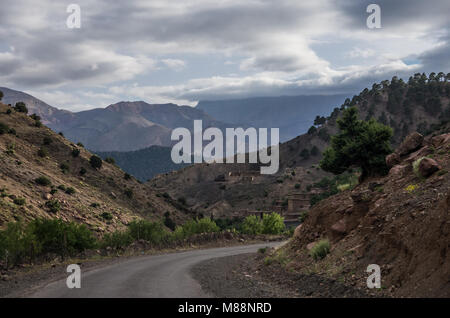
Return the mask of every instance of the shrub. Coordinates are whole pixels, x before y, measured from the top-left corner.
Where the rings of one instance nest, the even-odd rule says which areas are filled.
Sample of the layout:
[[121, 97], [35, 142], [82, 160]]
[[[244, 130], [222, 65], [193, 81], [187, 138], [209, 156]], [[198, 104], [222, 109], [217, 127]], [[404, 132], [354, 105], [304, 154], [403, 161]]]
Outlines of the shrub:
[[37, 120], [37, 121], [41, 120], [41, 117], [37, 115], [35, 113], [31, 115], [30, 114], [30, 118], [34, 119], [32, 120]]
[[102, 166], [102, 159], [96, 155], [92, 155], [90, 159], [90, 165], [95, 169], [100, 169]]
[[301, 185], [297, 183], [298, 184], [295, 184], [294, 188], [296, 189], [300, 189]]
[[0, 123], [0, 135], [8, 133], [9, 129], [9, 127], [5, 124], [1, 122]]
[[131, 236], [134, 240], [138, 240], [142, 239], [151, 243], [159, 245], [163, 243], [168, 242], [170, 234], [164, 227], [162, 223], [158, 222], [151, 222], [143, 220], [138, 221], [132, 221], [128, 226], [129, 231]]
[[78, 141], [77, 146], [84, 148], [84, 146], [80, 141], [79, 143]]
[[42, 176], [37, 178], [36, 177], [35, 181], [38, 185], [47, 186], [51, 185], [51, 183], [50, 179], [44, 176]]
[[87, 171], [84, 167], [81, 167], [79, 173], [79, 174], [83, 176], [84, 175], [88, 172]]
[[421, 175], [419, 171], [419, 166], [421, 162], [425, 157], [421, 157], [414, 161], [412, 167], [413, 165], [413, 171], [416, 176], [420, 178], [421, 178]]
[[69, 165], [66, 163], [61, 163], [60, 166], [59, 166], [63, 173], [65, 173], [69, 171]]
[[6, 269], [8, 269], [11, 265], [15, 265], [24, 260], [27, 256], [31, 259], [40, 251], [40, 247], [29, 227], [25, 227], [23, 223], [19, 221], [19, 222], [8, 223], [6, 228], [4, 231], [0, 231], [0, 258], [4, 260]]
[[314, 259], [315, 260], [322, 259], [329, 253], [330, 249], [330, 245], [329, 240], [325, 239], [320, 241], [316, 244], [314, 246], [310, 251], [309, 253]]
[[58, 200], [54, 199], [53, 200], [47, 201], [45, 204], [45, 205], [49, 210], [49, 211], [53, 213], [57, 213], [61, 208], [61, 206]]
[[76, 148], [74, 148], [71, 153], [72, 157], [76, 158], [77, 157], [80, 155], [80, 150]]
[[4, 95], [4, 94], [1, 90], [0, 92], [0, 101], [1, 101]]
[[103, 219], [107, 220], [111, 220], [113, 219], [113, 215], [109, 212], [104, 212], [100, 215]]
[[13, 112], [12, 111], [9, 107], [6, 112], [7, 115], [9, 115]]
[[43, 126], [42, 122], [39, 120], [35, 120], [34, 126], [39, 128]]
[[25, 104], [26, 103], [21, 102], [17, 102], [14, 107], [15, 111], [23, 113], [28, 113], [28, 110]]
[[106, 162], [110, 164], [115, 164], [115, 159], [111, 157], [107, 157], [106, 159], [105, 157], [105, 162]]
[[176, 224], [172, 219], [169, 212], [166, 212], [164, 215], [164, 224], [165, 226], [173, 231], [176, 229]]
[[9, 134], [16, 136], [17, 134], [16, 130], [14, 128], [10, 128], [8, 131], [8, 135]]
[[92, 203], [91, 202], [90, 207], [96, 208], [100, 207], [100, 204], [98, 203]]
[[26, 199], [21, 197], [20, 198], [16, 198], [13, 200], [14, 204], [21, 206], [25, 205], [26, 201]]
[[131, 175], [129, 173], [125, 173], [124, 175], [124, 179], [126, 180], [130, 180], [131, 179]]
[[38, 151], [37, 154], [39, 157], [44, 158], [48, 156], [48, 152], [46, 148], [45, 147], [41, 147]]
[[96, 240], [94, 236], [84, 224], [80, 225], [73, 222], [68, 223], [58, 219], [38, 219], [29, 224], [33, 228], [33, 232], [38, 242], [41, 244], [43, 253], [55, 253], [63, 257], [92, 248], [96, 246]]
[[46, 136], [46, 137], [43, 138], [43, 144], [46, 145], [50, 145], [53, 141], [51, 137]]
[[211, 219], [206, 217], [206, 218], [191, 220], [185, 223], [181, 228], [181, 232], [183, 237], [188, 237], [196, 234], [207, 233], [217, 232], [220, 230], [216, 223], [212, 220]]
[[59, 189], [63, 191], [66, 191], [66, 187], [63, 185], [59, 185], [58, 188]]
[[264, 213], [262, 222], [263, 228], [263, 234], [281, 234], [285, 229], [284, 218], [282, 217], [278, 214], [274, 212], [270, 214], [265, 214]]
[[178, 197], [178, 202], [183, 205], [186, 205], [187, 202], [185, 197], [180, 197], [179, 199]]
[[71, 195], [77, 192], [76, 191], [73, 187], [68, 187], [67, 189], [66, 187], [65, 193]]
[[303, 223], [308, 215], [308, 211], [303, 211], [299, 214], [301, 215], [298, 217], [299, 222], [302, 223]]
[[263, 247], [265, 248], [260, 248], [258, 249], [258, 253], [263, 254], [265, 254], [267, 252], [268, 248], [269, 247]]
[[260, 234], [264, 231], [263, 230], [262, 220], [258, 217], [254, 215], [250, 215], [245, 218], [240, 227], [240, 231], [245, 234], [255, 235]]
[[129, 245], [133, 242], [133, 238], [131, 236], [129, 231], [116, 231], [114, 232], [105, 234], [100, 242], [100, 247], [104, 248], [109, 247], [110, 247], [117, 250], [125, 247]]
[[126, 189], [124, 192], [125, 195], [130, 199], [132, 198], [134, 194], [132, 189]]

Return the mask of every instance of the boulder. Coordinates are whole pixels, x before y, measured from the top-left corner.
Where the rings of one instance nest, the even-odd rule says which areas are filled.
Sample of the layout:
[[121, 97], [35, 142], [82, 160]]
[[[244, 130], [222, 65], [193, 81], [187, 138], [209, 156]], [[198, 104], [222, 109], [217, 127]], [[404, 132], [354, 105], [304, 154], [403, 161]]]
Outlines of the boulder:
[[450, 133], [446, 133], [448, 134], [437, 135], [439, 136], [434, 136], [431, 140], [432, 145], [435, 147], [439, 147], [439, 146], [444, 144], [450, 142]]
[[293, 236], [299, 238], [300, 238], [301, 231], [303, 224], [298, 225], [296, 228], [295, 228]]
[[417, 132], [413, 132], [407, 136], [398, 148], [397, 147], [396, 153], [397, 153], [401, 156], [403, 156], [409, 154], [418, 149], [422, 146], [424, 138], [421, 134]]
[[396, 165], [390, 169], [389, 174], [390, 176], [401, 177], [402, 177], [407, 167], [406, 165]]
[[393, 153], [386, 156], [386, 165], [390, 168], [391, 168], [397, 164], [400, 163], [400, 157], [397, 153]]
[[331, 230], [334, 235], [338, 236], [343, 235], [345, 234], [347, 230], [346, 223], [344, 219], [342, 219], [340, 220], [331, 226]]
[[421, 176], [426, 178], [432, 175], [432, 174], [440, 169], [439, 165], [434, 159], [428, 158], [424, 158], [420, 161], [419, 166], [419, 168], [418, 169]]

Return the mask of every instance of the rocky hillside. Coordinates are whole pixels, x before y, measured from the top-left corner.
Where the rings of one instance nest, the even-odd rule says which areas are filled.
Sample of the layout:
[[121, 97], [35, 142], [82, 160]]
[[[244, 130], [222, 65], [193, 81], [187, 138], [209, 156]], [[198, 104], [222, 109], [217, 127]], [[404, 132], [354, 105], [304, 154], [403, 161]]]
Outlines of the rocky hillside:
[[[406, 135], [417, 130], [423, 133], [427, 133], [433, 130], [444, 130], [450, 118], [450, 84], [447, 80], [443, 81], [433, 74], [428, 77], [423, 74], [416, 74], [406, 82], [395, 77], [392, 80], [374, 84], [371, 89], [366, 88], [359, 95], [346, 99], [343, 105], [336, 107], [328, 117], [318, 116], [308, 132], [280, 145], [280, 169], [276, 175], [254, 175], [259, 168], [248, 164], [232, 165], [226, 164], [194, 165], [179, 171], [158, 176], [151, 182], [156, 186], [166, 189], [173, 197], [181, 197], [192, 198], [192, 204], [211, 214], [226, 214], [241, 210], [272, 210], [278, 203], [285, 203], [288, 195], [294, 192], [309, 192], [312, 185], [325, 176], [332, 177], [318, 168], [322, 151], [328, 146], [330, 139], [338, 130], [336, 121], [344, 109], [350, 106], [356, 106], [361, 119], [374, 118], [394, 129], [392, 144], [396, 147]], [[229, 172], [238, 172], [243, 178], [228, 177]], [[219, 182], [213, 180], [223, 175], [225, 179]]]
[[[450, 233], [450, 147], [450, 134], [450, 133], [424, 138], [417, 132], [408, 136], [395, 152], [387, 157], [387, 163], [391, 168], [388, 176], [369, 179], [352, 190], [344, 191], [321, 202], [309, 210], [306, 220], [295, 231], [294, 237], [288, 245], [282, 249], [288, 259], [287, 268], [293, 271], [320, 274], [350, 285], [366, 289], [366, 269], [369, 264], [378, 264], [381, 268], [381, 295], [428, 297], [450, 297], [450, 255], [449, 251]], [[330, 253], [322, 259], [314, 260], [309, 254], [319, 240], [329, 239], [331, 247]]]
[[37, 117], [32, 118], [24, 113], [17, 112], [7, 105], [0, 103], [0, 227], [11, 221], [21, 218], [27, 221], [37, 217], [56, 218], [84, 223], [100, 233], [122, 227], [134, 218], [160, 219], [164, 213], [170, 212], [172, 218], [179, 221], [192, 217], [186, 209], [182, 212], [148, 185], [142, 184], [133, 178], [129, 178], [122, 170], [115, 165], [103, 162], [100, 169], [93, 168], [90, 163], [91, 154], [80, 145], [76, 145], [41, 124]]

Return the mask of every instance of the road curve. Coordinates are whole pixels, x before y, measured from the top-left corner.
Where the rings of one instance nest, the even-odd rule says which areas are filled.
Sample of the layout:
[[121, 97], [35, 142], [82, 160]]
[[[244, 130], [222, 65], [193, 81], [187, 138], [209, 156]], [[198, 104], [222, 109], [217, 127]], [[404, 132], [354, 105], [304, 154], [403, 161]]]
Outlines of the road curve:
[[66, 285], [66, 279], [51, 283], [39, 289], [30, 297], [53, 298], [158, 298], [186, 298], [209, 297], [213, 296], [204, 292], [198, 282], [191, 277], [190, 270], [195, 264], [209, 259], [240, 254], [256, 252], [259, 248], [267, 246], [273, 247], [279, 245], [278, 242], [220, 248], [197, 250], [159, 255], [143, 256], [128, 260], [104, 267], [81, 273], [81, 289], [69, 289]]

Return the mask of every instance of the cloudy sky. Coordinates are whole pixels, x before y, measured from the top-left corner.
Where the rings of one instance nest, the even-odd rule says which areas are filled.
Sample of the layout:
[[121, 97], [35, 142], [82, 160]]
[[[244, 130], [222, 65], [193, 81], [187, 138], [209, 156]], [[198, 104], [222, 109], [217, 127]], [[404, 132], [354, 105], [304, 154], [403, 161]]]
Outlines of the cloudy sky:
[[[105, 106], [121, 100], [142, 100], [152, 103], [172, 102], [180, 104], [195, 105], [198, 100], [261, 96], [345, 93], [352, 95], [375, 82], [397, 75], [406, 78], [417, 72], [450, 72], [450, 0], [385, 0], [381, 1], [329, 0], [299, 1], [269, 0], [130, 0], [114, 3], [106, 0], [72, 1], [28, 0], [2, 0], [0, 14], [0, 85], [28, 92], [54, 106], [76, 111]], [[367, 5], [376, 2], [381, 8], [381, 29], [369, 29], [366, 25]], [[67, 7], [72, 2], [81, 7], [81, 29], [70, 29], [66, 27]]]

